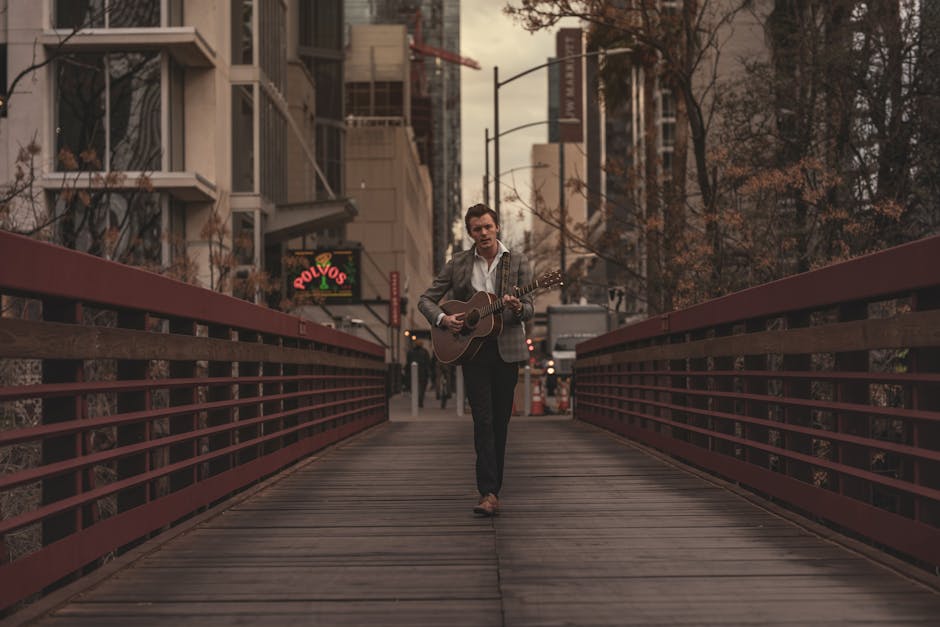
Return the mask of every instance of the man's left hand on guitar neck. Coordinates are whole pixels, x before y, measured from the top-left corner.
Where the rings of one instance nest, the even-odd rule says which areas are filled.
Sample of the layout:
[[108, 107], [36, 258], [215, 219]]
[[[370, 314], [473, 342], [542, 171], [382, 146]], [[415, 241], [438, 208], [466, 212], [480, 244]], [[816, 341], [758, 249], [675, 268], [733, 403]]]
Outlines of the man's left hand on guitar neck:
[[517, 317], [521, 317], [523, 310], [523, 303], [515, 296], [507, 294], [503, 296], [503, 307], [513, 312]]

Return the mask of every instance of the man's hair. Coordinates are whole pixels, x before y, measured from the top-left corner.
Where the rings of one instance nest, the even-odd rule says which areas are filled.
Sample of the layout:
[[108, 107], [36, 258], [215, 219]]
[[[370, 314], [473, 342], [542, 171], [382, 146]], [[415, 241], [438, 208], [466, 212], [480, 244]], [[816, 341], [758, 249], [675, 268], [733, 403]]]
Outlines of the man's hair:
[[495, 224], [499, 227], [499, 221], [497, 213], [492, 209], [483, 204], [477, 204], [470, 207], [465, 214], [465, 225], [469, 233], [470, 229], [470, 220], [473, 218], [479, 218], [488, 214], [493, 218]]

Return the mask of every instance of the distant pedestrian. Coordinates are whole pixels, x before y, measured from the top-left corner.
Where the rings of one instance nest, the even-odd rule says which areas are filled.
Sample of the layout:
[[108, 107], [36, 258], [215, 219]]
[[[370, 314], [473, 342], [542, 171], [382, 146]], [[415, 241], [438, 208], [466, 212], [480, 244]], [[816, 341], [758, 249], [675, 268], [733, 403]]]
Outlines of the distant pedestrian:
[[425, 392], [431, 372], [431, 365], [430, 356], [425, 348], [424, 349], [422, 340], [419, 339], [414, 341], [412, 348], [407, 352], [407, 366], [409, 373], [411, 370], [411, 363], [418, 363], [418, 381], [419, 407], [423, 407]]
[[556, 395], [556, 391], [558, 382], [557, 375], [552, 368], [552, 371], [546, 374], [545, 381], [546, 388], [548, 396], [554, 397]]

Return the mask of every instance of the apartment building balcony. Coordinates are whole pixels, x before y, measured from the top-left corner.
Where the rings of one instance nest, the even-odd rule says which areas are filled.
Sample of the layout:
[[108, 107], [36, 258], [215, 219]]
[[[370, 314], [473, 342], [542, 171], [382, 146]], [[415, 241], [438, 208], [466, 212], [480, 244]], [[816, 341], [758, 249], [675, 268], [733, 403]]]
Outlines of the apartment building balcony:
[[164, 50], [168, 51], [179, 64], [185, 67], [210, 68], [216, 65], [216, 52], [200, 32], [194, 26], [176, 26], [170, 27], [126, 28], [89, 28], [76, 32], [66, 29], [48, 29], [40, 36], [40, 43], [48, 49], [57, 49], [61, 52], [74, 53], [103, 52], [118, 50], [130, 52]]
[[54, 193], [64, 190], [89, 189], [93, 190], [108, 189], [116, 191], [129, 191], [145, 189], [146, 191], [163, 192], [185, 203], [212, 202], [217, 199], [217, 188], [215, 184], [197, 172], [173, 172], [165, 171], [147, 172], [131, 171], [118, 173], [65, 171], [45, 173], [40, 182], [44, 190]]
[[265, 231], [265, 242], [269, 245], [283, 242], [326, 227], [344, 224], [354, 219], [358, 212], [355, 202], [352, 198], [337, 198], [312, 201], [279, 204], [268, 216]]

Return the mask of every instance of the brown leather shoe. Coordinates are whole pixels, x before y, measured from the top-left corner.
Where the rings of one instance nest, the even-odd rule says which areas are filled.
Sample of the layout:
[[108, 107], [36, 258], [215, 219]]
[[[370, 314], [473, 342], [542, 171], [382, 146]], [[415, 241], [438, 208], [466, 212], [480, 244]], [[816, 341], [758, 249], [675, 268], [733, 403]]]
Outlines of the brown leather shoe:
[[498, 511], [498, 499], [494, 494], [490, 493], [481, 497], [478, 503], [474, 508], [474, 513], [485, 516], [495, 516]]

